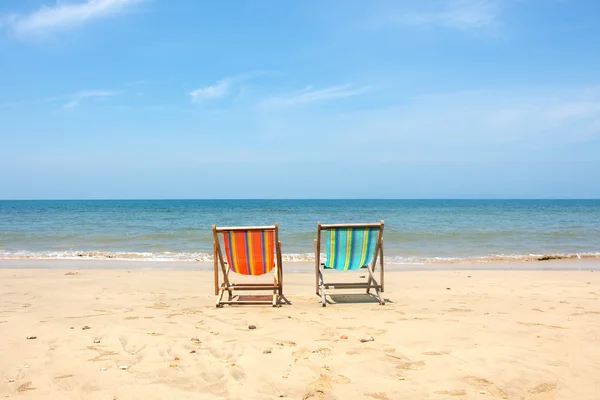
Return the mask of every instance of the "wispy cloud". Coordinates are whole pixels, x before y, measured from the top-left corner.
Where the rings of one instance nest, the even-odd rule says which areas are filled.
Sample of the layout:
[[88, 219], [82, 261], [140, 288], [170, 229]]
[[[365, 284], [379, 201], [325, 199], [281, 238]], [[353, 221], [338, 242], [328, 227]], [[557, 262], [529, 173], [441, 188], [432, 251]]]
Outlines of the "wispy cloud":
[[[438, 163], [442, 160], [462, 163], [476, 160], [482, 164], [500, 162], [514, 154], [524, 155], [526, 159], [543, 159], [550, 154], [560, 153], [560, 148], [597, 143], [600, 138], [600, 92], [588, 87], [565, 88], [531, 87], [498, 89], [488, 88], [467, 92], [455, 92], [413, 97], [400, 96], [385, 105], [369, 104], [366, 108], [356, 107], [350, 112], [344, 109], [326, 110], [304, 110], [300, 113], [261, 113], [261, 132], [281, 143], [287, 143], [295, 155], [309, 153], [318, 159], [333, 151], [342, 151], [351, 158], [372, 150], [380, 155], [380, 159], [395, 162], [402, 160]], [[318, 149], [311, 145], [319, 141]]]
[[63, 108], [68, 109], [72, 109], [76, 107], [83, 101], [87, 99], [94, 98], [102, 98], [112, 96], [116, 94], [116, 92], [108, 91], [97, 90], [93, 91], [87, 91], [79, 92], [73, 95], [70, 101], [63, 105]]
[[427, 2], [423, 3], [428, 5], [427, 9], [415, 11], [404, 11], [400, 13], [392, 13], [381, 19], [382, 23], [405, 25], [410, 26], [441, 27], [462, 30], [482, 30], [495, 27], [498, 23], [502, 10], [498, 0], [444, 0], [431, 3]]
[[339, 85], [316, 90], [310, 85], [300, 91], [291, 94], [280, 96], [276, 96], [265, 99], [262, 103], [264, 105], [286, 107], [312, 103], [351, 97], [363, 94], [372, 89], [368, 86], [356, 87], [349, 84]]
[[219, 81], [212, 85], [198, 88], [188, 93], [192, 101], [196, 101], [204, 99], [213, 99], [223, 97], [227, 95], [230, 89], [232, 78], [227, 78]]
[[544, 147], [560, 146], [569, 143], [597, 140], [600, 134], [598, 122], [600, 118], [600, 96], [587, 88], [541, 88], [530, 87], [522, 89], [484, 90], [413, 97], [405, 104], [387, 109], [358, 112], [348, 116], [340, 132], [348, 141], [356, 140], [372, 141], [375, 136], [389, 144], [388, 150], [400, 144], [406, 149], [422, 147], [439, 151], [455, 151], [463, 156], [467, 149], [486, 151], [501, 145], [540, 149]]
[[55, 103], [68, 101], [62, 105], [61, 108], [66, 109], [73, 109], [80, 105], [81, 102], [87, 99], [100, 98], [104, 98], [116, 95], [119, 92], [104, 90], [88, 90], [86, 91], [81, 91], [70, 94], [65, 94], [25, 100], [20, 100], [3, 103], [0, 103], [0, 108], [6, 108], [22, 106], [28, 106], [38, 104]]
[[137, 3], [140, 3], [147, 0], [89, 0], [82, 2], [64, 4], [58, 1], [54, 6], [45, 6], [29, 14], [23, 15], [12, 15], [5, 17], [3, 25], [7, 26], [13, 30], [18, 36], [27, 36], [51, 32], [63, 29], [78, 27], [90, 21], [116, 14]]
[[241, 82], [260, 77], [269, 76], [276, 76], [281, 74], [275, 71], [274, 71], [253, 71], [221, 79], [213, 84], [208, 86], [200, 87], [189, 92], [188, 94], [192, 102], [196, 102], [202, 100], [216, 99], [225, 97], [231, 93], [235, 85], [239, 85]]

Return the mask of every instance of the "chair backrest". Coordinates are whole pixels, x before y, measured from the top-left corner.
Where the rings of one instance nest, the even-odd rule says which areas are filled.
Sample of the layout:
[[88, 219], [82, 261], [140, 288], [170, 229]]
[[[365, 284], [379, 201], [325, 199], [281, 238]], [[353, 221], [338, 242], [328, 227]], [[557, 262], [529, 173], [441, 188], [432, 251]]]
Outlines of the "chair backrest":
[[218, 233], [222, 234], [224, 245], [224, 251], [230, 270], [243, 275], [262, 275], [271, 271], [275, 265], [275, 257], [277, 234], [277, 225], [273, 226], [255, 227], [214, 228], [215, 240], [218, 240]]
[[322, 225], [319, 229], [327, 231], [326, 254], [325, 268], [340, 270], [356, 270], [365, 267], [371, 263], [375, 254], [378, 249], [378, 244], [381, 238], [383, 227], [383, 221], [379, 224], [335, 225]]

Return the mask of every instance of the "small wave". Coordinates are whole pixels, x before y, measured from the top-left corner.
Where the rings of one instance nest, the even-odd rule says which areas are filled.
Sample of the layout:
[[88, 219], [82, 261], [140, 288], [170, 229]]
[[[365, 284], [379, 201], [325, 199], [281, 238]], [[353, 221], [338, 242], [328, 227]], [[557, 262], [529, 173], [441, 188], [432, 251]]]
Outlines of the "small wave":
[[[16, 251], [0, 250], [0, 259], [74, 259], [136, 261], [148, 261], [167, 262], [171, 261], [188, 262], [213, 262], [213, 254], [202, 252], [116, 252], [94, 251], [66, 251], [44, 252]], [[600, 252], [593, 252], [589, 253], [561, 253], [539, 254], [520, 254], [461, 257], [437, 257], [415, 256], [410, 257], [400, 256], [386, 256], [385, 260], [386, 264], [407, 265], [479, 263], [504, 262], [529, 262], [559, 260], [592, 259], [600, 259]], [[289, 253], [282, 255], [282, 260], [289, 263], [300, 262], [315, 262], [315, 253]], [[321, 254], [321, 259], [325, 261], [325, 254]]]
[[113, 252], [91, 251], [71, 251], [49, 252], [10, 251], [0, 251], [0, 259], [81, 259], [104, 260], [137, 261], [177, 261], [194, 262], [199, 261], [201, 262], [213, 260], [213, 256], [207, 253], [160, 252]]

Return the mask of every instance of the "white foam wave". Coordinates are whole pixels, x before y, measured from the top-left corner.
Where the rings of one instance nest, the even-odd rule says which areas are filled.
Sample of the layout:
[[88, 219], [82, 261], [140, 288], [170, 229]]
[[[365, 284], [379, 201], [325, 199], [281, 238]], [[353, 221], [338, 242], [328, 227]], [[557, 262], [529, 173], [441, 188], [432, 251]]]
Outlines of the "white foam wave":
[[[18, 251], [0, 250], [0, 259], [74, 259], [134, 261], [145, 261], [168, 262], [176, 261], [183, 262], [213, 262], [213, 255], [205, 252], [114, 252], [92, 251], [67, 251], [45, 252]], [[419, 257], [391, 256], [386, 256], [385, 260], [386, 264], [411, 265], [436, 264], [448, 264], [471, 263], [542, 261], [564, 259], [593, 259], [600, 258], [600, 252], [590, 252], [586, 253], [563, 253], [541, 254], [503, 254], [484, 256], [458, 257], [429, 257], [423, 256]], [[282, 260], [289, 263], [300, 262], [315, 262], [315, 253], [289, 253], [282, 255]], [[321, 254], [321, 259], [325, 261], [325, 254]]]
[[162, 261], [207, 262], [213, 260], [213, 256], [207, 253], [198, 252], [194, 253], [160, 252], [156, 253], [150, 252], [113, 252], [91, 251], [71, 251], [49, 252], [11, 251], [6, 251], [0, 250], [0, 259], [76, 259], [109, 260], [132, 261]]

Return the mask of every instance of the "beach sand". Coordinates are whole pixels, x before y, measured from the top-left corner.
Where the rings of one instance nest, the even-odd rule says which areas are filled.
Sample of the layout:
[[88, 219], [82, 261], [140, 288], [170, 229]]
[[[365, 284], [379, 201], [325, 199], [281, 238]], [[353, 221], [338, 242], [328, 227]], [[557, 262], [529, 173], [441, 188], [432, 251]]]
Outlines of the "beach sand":
[[[467, 270], [390, 272], [386, 274], [386, 306], [381, 306], [365, 295], [336, 296], [325, 309], [314, 292], [314, 275], [307, 273], [286, 274], [284, 291], [289, 304], [281, 307], [253, 306], [215, 308], [212, 271], [170, 270], [110, 269], [111, 261], [103, 262], [107, 269], [83, 269], [81, 264], [58, 261], [64, 269], [0, 269], [0, 398], [39, 399], [371, 399], [600, 399], [600, 272], [587, 270], [557, 271], [525, 271]], [[598, 268], [598, 262], [581, 264]], [[363, 343], [359, 339], [369, 337], [375, 340]]]

